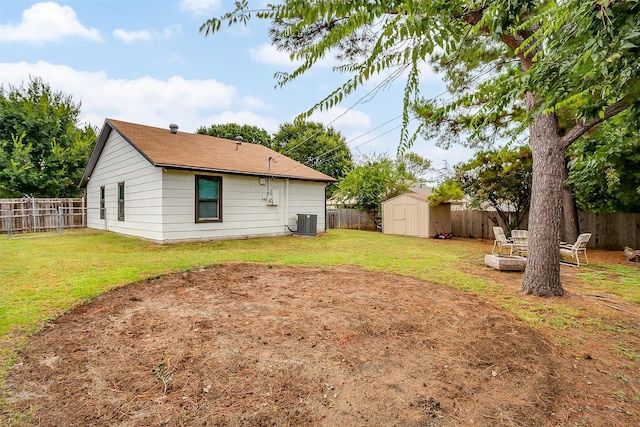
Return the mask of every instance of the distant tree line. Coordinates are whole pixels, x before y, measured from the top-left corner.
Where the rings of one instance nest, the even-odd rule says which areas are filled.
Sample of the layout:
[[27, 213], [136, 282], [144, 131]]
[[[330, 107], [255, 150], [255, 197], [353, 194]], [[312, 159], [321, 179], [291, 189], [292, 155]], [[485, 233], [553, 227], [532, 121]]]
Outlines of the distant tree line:
[[[97, 128], [79, 122], [81, 105], [63, 93], [54, 91], [39, 78], [34, 78], [19, 87], [0, 87], [0, 198], [31, 196], [36, 197], [75, 197], [83, 195], [78, 184], [97, 138]], [[375, 216], [382, 201], [408, 190], [410, 183], [424, 181], [426, 173], [432, 170], [430, 161], [414, 153], [407, 153], [396, 158], [376, 153], [354, 159], [345, 139], [336, 129], [309, 120], [282, 124], [274, 135], [256, 126], [227, 123], [198, 128], [198, 133], [230, 139], [242, 136], [245, 141], [261, 144], [339, 180], [328, 189], [328, 197], [340, 191], [340, 197]], [[640, 212], [640, 134], [638, 121], [632, 119], [631, 111], [622, 113], [571, 145], [567, 155], [568, 177], [565, 186], [570, 187], [578, 209], [588, 212]], [[468, 195], [472, 206], [491, 205], [500, 212], [506, 206], [519, 213], [514, 224], [529, 208], [532, 172], [531, 151], [528, 145], [479, 150], [471, 160], [455, 165], [452, 174], [443, 177], [432, 198], [434, 204]]]
[[74, 197], [82, 195], [83, 191], [78, 186], [83, 172], [96, 140], [96, 130], [89, 125], [79, 123], [80, 103], [75, 103], [71, 97], [60, 92], [55, 92], [39, 78], [32, 78], [28, 83], [18, 87], [0, 87], [0, 198], [11, 198], [27, 196], [38, 197]]

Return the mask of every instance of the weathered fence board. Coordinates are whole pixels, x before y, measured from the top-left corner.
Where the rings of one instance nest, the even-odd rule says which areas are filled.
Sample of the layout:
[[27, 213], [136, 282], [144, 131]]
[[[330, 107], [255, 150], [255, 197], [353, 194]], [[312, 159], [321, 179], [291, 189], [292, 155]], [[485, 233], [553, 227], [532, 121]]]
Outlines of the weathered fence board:
[[328, 229], [353, 229], [369, 231], [376, 231], [376, 224], [374, 223], [366, 212], [354, 209], [340, 208], [342, 209], [327, 209], [327, 221]]
[[579, 213], [579, 221], [581, 231], [593, 233], [593, 239], [596, 247], [611, 249], [621, 249], [625, 246], [629, 246], [635, 248], [640, 248], [640, 214], [626, 214], [622, 213], [618, 214], [596, 213]]
[[84, 198], [61, 198], [57, 199], [47, 198], [22, 198], [20, 199], [0, 199], [0, 232], [9, 234], [59, 230], [66, 228], [84, 227]]
[[[640, 249], [640, 213], [592, 213], [578, 212], [580, 231], [593, 233], [588, 246], [603, 249], [620, 250], [625, 246]], [[471, 210], [452, 211], [452, 231], [455, 236], [473, 238], [494, 239], [492, 228], [495, 224], [492, 220], [493, 217], [507, 232], [508, 227], [502, 222], [496, 212]], [[527, 229], [528, 220], [526, 216], [520, 228]], [[564, 235], [564, 230], [561, 226], [561, 241]]]
[[[509, 226], [503, 222], [497, 212], [493, 211], [467, 210], [452, 210], [452, 230], [455, 236], [473, 238], [494, 239], [492, 227], [498, 225], [502, 227], [508, 232]], [[525, 217], [519, 226], [520, 229], [527, 229], [528, 223], [526, 214]]]

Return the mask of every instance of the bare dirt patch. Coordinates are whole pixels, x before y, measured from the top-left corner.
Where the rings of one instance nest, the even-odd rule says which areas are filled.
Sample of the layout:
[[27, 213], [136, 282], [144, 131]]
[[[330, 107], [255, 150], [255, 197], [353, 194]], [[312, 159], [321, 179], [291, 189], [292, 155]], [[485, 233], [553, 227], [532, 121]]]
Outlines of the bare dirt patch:
[[[625, 380], [619, 378], [618, 369], [625, 369], [623, 357], [612, 361], [597, 358], [598, 348], [586, 350], [559, 346], [552, 335], [538, 332], [487, 301], [453, 289], [402, 276], [369, 272], [353, 267], [311, 268], [232, 263], [132, 284], [106, 294], [61, 316], [32, 338], [16, 365], [5, 375], [10, 402], [14, 409], [30, 415], [31, 426], [176, 426], [180, 425], [251, 426], [321, 425], [325, 426], [584, 425], [633, 425], [638, 419], [638, 403], [633, 396], [639, 374], [632, 367]], [[632, 306], [627, 318], [637, 332], [638, 309]], [[616, 336], [599, 340], [600, 347], [614, 343]], [[589, 298], [567, 297], [565, 301], [592, 302]], [[497, 274], [487, 269], [480, 274]], [[621, 313], [610, 308], [613, 317]]]

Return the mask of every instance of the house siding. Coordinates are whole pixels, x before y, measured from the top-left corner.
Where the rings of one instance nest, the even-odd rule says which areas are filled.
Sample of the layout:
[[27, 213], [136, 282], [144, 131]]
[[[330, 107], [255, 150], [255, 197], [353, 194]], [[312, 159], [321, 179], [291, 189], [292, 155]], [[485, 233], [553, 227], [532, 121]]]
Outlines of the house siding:
[[326, 229], [326, 198], [325, 194], [326, 184], [322, 183], [291, 180], [289, 187], [289, 194], [290, 200], [289, 207], [288, 224], [291, 229], [297, 230], [297, 214], [308, 214], [317, 215], [317, 232], [324, 232]]
[[[162, 240], [162, 195], [161, 170], [153, 166], [138, 152], [116, 132], [111, 132], [89, 181], [86, 186], [87, 204], [87, 227], [108, 230], [123, 234], [141, 237], [153, 240]], [[124, 221], [119, 221], [117, 209], [118, 201], [118, 186], [119, 182], [124, 182], [125, 196]], [[103, 185], [105, 189], [105, 219], [100, 219], [100, 189]]]
[[[325, 183], [263, 178], [264, 184], [260, 184], [260, 178], [251, 176], [216, 174], [209, 175], [222, 177], [222, 220], [218, 222], [195, 223], [195, 173], [179, 171], [164, 171], [162, 180], [163, 208], [163, 241], [172, 242], [193, 240], [224, 239], [285, 235], [290, 233], [285, 224], [295, 231], [297, 213], [310, 213], [318, 215], [318, 230], [324, 230], [324, 219]], [[280, 193], [277, 205], [271, 206], [267, 204], [266, 197], [268, 189], [276, 190]]]

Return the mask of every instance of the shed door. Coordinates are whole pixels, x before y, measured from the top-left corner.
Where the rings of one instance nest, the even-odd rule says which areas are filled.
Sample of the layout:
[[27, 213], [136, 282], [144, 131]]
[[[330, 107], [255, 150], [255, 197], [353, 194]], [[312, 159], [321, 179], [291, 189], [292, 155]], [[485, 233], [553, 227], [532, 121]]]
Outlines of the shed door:
[[406, 225], [405, 210], [405, 205], [400, 204], [396, 205], [393, 205], [393, 226], [394, 234], [398, 234], [403, 235], [405, 234]]
[[418, 206], [417, 204], [407, 204], [406, 207], [406, 219], [405, 224], [406, 235], [413, 236], [420, 236], [419, 229]]

